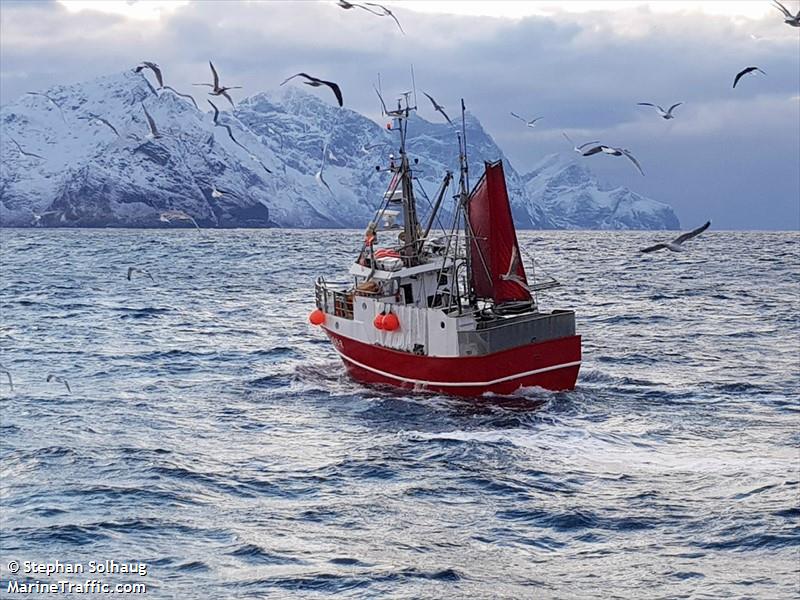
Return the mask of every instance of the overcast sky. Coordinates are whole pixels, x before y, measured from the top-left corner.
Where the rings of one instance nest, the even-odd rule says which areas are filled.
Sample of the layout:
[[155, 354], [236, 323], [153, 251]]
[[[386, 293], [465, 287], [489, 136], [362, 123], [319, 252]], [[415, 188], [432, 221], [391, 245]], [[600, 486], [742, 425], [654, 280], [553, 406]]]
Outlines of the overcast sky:
[[[160, 63], [168, 85], [192, 92], [191, 83], [209, 79], [207, 61], [212, 58], [225, 84], [245, 86], [234, 98], [277, 87], [285, 77], [300, 70], [341, 83], [346, 105], [378, 120], [379, 113], [372, 87], [379, 72], [386, 95], [410, 89], [409, 64], [414, 64], [417, 88], [429, 92], [454, 113], [462, 96], [520, 173], [527, 171], [548, 153], [570, 150], [561, 134], [627, 147], [639, 158], [647, 174], [643, 178], [625, 161], [599, 155], [585, 159], [605, 182], [630, 188], [674, 207], [686, 228], [712, 218], [716, 229], [800, 229], [800, 28], [790, 28], [767, 0], [694, 2], [585, 1], [563, 2], [387, 2], [407, 33], [403, 36], [392, 21], [358, 9], [342, 10], [333, 2], [145, 2], [0, 2], [0, 102], [6, 103], [29, 91], [129, 69], [142, 59]], [[673, 121], [664, 121], [651, 109], [635, 105], [642, 100], [667, 106], [683, 100]], [[734, 91], [731, 87], [735, 72], [757, 64], [768, 74], [745, 77]], [[510, 116], [508, 112], [545, 117], [531, 130]], [[432, 120], [437, 116], [421, 101], [421, 115]], [[784, 1], [790, 11], [800, 9], [798, 0]]]

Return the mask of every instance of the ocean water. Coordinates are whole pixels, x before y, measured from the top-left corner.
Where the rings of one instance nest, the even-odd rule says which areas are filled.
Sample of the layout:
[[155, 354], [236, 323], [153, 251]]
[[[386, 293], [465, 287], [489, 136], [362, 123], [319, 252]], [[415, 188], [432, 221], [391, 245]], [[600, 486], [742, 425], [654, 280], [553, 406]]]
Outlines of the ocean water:
[[[0, 361], [15, 379], [13, 392], [0, 376], [0, 597], [11, 582], [99, 579], [107, 583], [144, 582], [148, 598], [797, 598], [800, 593], [799, 237], [797, 233], [708, 232], [688, 244], [690, 252], [642, 255], [636, 250], [670, 233], [521, 232], [521, 245], [565, 285], [540, 296], [542, 308], [576, 308], [585, 359], [576, 391], [560, 393], [526, 389], [512, 399], [486, 398], [480, 403], [362, 386], [350, 381], [322, 333], [307, 324], [316, 274], [342, 275], [362, 239], [358, 231], [226, 231], [2, 230]], [[42, 563], [143, 562], [148, 575], [10, 575], [10, 560]], [[126, 280], [129, 265], [149, 270], [155, 281], [137, 274]], [[58, 381], [45, 382], [49, 373], [67, 378], [72, 394]]]

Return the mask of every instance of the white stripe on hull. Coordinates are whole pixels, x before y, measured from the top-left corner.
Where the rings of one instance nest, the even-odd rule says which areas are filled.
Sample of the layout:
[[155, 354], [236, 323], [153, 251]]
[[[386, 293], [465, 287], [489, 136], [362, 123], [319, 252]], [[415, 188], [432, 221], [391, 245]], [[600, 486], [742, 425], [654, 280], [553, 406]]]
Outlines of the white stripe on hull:
[[440, 382], [415, 379], [389, 373], [380, 370], [361, 363], [347, 356], [334, 345], [336, 352], [345, 360], [359, 367], [385, 377], [417, 385], [448, 387], [480, 387], [489, 386], [541, 373], [580, 365], [582, 361], [576, 361], [554, 365], [521, 373], [483, 382]]

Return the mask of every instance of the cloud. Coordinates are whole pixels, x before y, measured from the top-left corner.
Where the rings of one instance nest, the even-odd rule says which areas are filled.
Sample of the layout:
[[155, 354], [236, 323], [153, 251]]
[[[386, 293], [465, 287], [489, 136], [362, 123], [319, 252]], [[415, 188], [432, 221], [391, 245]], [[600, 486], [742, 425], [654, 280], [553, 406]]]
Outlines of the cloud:
[[[380, 71], [385, 97], [410, 88], [410, 64], [414, 65], [418, 89], [427, 91], [454, 112], [462, 96], [519, 170], [525, 172], [547, 153], [569, 150], [560, 131], [629, 147], [642, 161], [648, 176], [643, 178], [623, 162], [601, 156], [591, 164], [608, 183], [624, 184], [674, 206], [683, 221], [691, 223], [713, 217], [720, 228], [800, 228], [797, 199], [800, 194], [800, 123], [799, 104], [786, 99], [800, 95], [800, 37], [768, 10], [761, 19], [705, 14], [697, 11], [657, 12], [651, 4], [634, 3], [628, 8], [582, 12], [558, 11], [512, 19], [418, 13], [398, 4], [391, 5], [408, 34], [402, 37], [391, 20], [356, 10], [345, 11], [328, 2], [201, 2], [175, 8], [147, 21], [99, 11], [71, 12], [56, 3], [4, 4], [0, 33], [0, 101], [6, 103], [28, 90], [75, 82], [132, 67], [143, 59], [159, 62], [170, 85], [201, 94], [191, 83], [208, 80], [208, 60], [212, 58], [226, 84], [246, 86], [239, 96], [274, 88], [287, 76], [302, 70], [341, 83], [347, 106], [378, 119], [378, 106], [372, 87]], [[663, 122], [654, 111], [635, 105], [642, 100], [666, 105], [683, 100], [675, 121]], [[768, 76], [750, 78], [732, 91], [733, 74], [751, 64], [761, 66]], [[546, 116], [534, 129], [525, 128], [508, 114], [512, 112]], [[430, 106], [421, 102], [420, 113], [431, 118]]]

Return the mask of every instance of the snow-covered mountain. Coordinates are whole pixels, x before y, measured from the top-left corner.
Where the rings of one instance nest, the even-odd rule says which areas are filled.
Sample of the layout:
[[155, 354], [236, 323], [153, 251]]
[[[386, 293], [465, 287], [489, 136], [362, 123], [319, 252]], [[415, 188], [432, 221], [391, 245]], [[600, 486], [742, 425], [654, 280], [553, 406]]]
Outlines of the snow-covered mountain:
[[680, 224], [672, 209], [667, 205], [644, 197], [624, 187], [611, 187], [603, 185], [585, 164], [577, 157], [554, 154], [546, 157], [529, 173], [524, 176], [526, 196], [531, 203], [541, 207], [555, 228], [610, 229], [678, 229]]
[[[6, 226], [104, 226], [137, 227], [160, 226], [160, 212], [179, 209], [193, 216], [201, 226], [232, 227], [362, 227], [372, 216], [388, 183], [389, 174], [375, 169], [397, 145], [396, 133], [347, 108], [341, 109], [295, 86], [258, 94], [242, 100], [232, 112], [225, 98], [212, 99], [222, 111], [218, 122], [229, 126], [240, 147], [223, 127], [215, 127], [205, 92], [194, 94], [200, 108], [167, 90], [156, 91], [142, 74], [128, 71], [79, 84], [52, 88], [43, 95], [27, 95], [0, 109], [0, 224]], [[482, 161], [504, 160], [515, 221], [520, 228], [678, 228], [678, 221], [669, 206], [638, 196], [626, 188], [605, 189], [587, 167], [558, 156], [548, 157], [531, 174], [519, 175], [475, 117], [469, 114], [466, 121], [472, 183], [482, 174]], [[454, 129], [445, 123], [431, 123], [415, 115], [409, 125], [408, 151], [417, 160], [418, 198], [422, 215], [426, 212], [425, 190], [431, 199], [447, 169], [456, 172], [458, 151]], [[162, 137], [150, 136], [144, 109], [152, 116]], [[324, 151], [327, 164], [319, 180]]]

